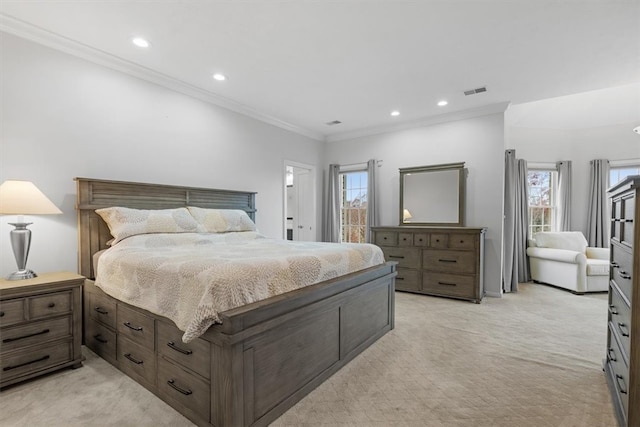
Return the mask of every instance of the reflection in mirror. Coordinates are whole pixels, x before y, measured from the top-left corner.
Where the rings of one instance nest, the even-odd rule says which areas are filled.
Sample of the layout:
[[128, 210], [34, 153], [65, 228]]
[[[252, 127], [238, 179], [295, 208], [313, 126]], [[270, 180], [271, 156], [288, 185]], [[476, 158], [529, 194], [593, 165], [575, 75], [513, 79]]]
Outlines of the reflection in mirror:
[[464, 226], [464, 163], [447, 164], [400, 169], [400, 225], [427, 225]]

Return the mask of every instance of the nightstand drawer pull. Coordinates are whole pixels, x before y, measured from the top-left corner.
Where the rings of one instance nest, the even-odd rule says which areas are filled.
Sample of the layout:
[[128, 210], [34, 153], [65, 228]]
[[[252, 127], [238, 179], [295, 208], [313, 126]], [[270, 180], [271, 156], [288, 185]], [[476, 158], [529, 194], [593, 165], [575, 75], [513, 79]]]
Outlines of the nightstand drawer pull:
[[615, 357], [615, 353], [613, 349], [614, 348], [609, 348], [608, 351], [608, 356], [610, 361], [616, 362], [617, 360], [616, 355]]
[[104, 344], [108, 343], [108, 340], [104, 339], [101, 334], [97, 334], [93, 336], [94, 339], [99, 342]]
[[629, 331], [627, 325], [623, 323], [618, 323], [618, 327], [623, 337], [629, 337]]
[[442, 259], [438, 259], [439, 262], [451, 263], [455, 263], [458, 261], [456, 260]]
[[191, 390], [187, 389], [186, 390], [181, 388], [176, 385], [175, 384], [175, 380], [171, 379], [167, 381], [168, 385], [172, 387], [172, 388], [185, 395], [191, 395], [193, 392]]
[[134, 363], [138, 365], [140, 365], [144, 363], [144, 361], [136, 359], [133, 357], [132, 357], [130, 353], [125, 353], [124, 356], [126, 358]]
[[439, 286], [440, 285], [449, 286], [457, 286], [457, 284], [455, 283], [450, 283], [438, 281]]
[[41, 335], [49, 333], [50, 331], [49, 329], [45, 329], [39, 332], [33, 333], [19, 337], [11, 338], [9, 338], [2, 340], [2, 343], [7, 343], [16, 341], [39, 335]]
[[167, 343], [167, 346], [174, 350], [186, 355], [191, 355], [192, 353], [192, 351], [190, 350], [186, 350], [176, 346], [174, 342], [171, 341]]
[[[616, 375], [616, 380], [618, 387], [618, 391], [622, 394], [627, 394], [626, 383], [625, 384], [624, 379], [621, 375], [617, 374]], [[622, 383], [622, 387], [621, 385]]]
[[124, 322], [124, 326], [125, 326], [135, 331], [139, 332], [143, 331], [143, 328], [141, 327], [137, 327], [130, 324], [132, 323], [128, 322]]
[[3, 371], [7, 371], [25, 366], [31, 364], [43, 361], [48, 359], [51, 357], [48, 355], [43, 356], [43, 357], [27, 362], [17, 365], [12, 366], [8, 366], [4, 368], [3, 367]]
[[104, 314], [104, 315], [108, 314], [108, 311], [104, 310], [102, 307], [98, 306], [99, 307], [95, 307], [95, 311], [99, 313], [100, 314]]

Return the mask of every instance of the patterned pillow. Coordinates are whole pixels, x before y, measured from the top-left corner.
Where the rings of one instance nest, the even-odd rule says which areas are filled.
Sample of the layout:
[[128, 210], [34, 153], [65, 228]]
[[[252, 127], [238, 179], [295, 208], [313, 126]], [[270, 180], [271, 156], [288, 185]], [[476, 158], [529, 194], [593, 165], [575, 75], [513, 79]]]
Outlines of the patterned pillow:
[[197, 223], [186, 208], [182, 208], [158, 210], [143, 210], [120, 207], [111, 207], [96, 210], [95, 212], [102, 217], [107, 224], [111, 233], [114, 238], [113, 245], [126, 238], [135, 235], [153, 233], [167, 233], [196, 232], [200, 231]]
[[244, 210], [217, 209], [209, 209], [189, 206], [188, 209], [204, 232], [216, 233], [248, 231], [256, 231], [256, 226]]

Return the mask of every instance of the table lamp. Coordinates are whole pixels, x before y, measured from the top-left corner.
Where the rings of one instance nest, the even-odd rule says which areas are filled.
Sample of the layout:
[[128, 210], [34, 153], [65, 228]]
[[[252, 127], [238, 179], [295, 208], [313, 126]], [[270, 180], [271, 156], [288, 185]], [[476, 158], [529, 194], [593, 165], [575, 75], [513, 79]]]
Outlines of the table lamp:
[[8, 223], [16, 228], [10, 231], [10, 239], [14, 255], [18, 266], [18, 270], [7, 277], [8, 280], [16, 280], [33, 278], [38, 276], [32, 271], [26, 268], [31, 239], [31, 231], [26, 227], [32, 223], [25, 223], [22, 215], [60, 214], [62, 213], [34, 184], [28, 181], [8, 180], [0, 184], [0, 214], [9, 215], [18, 215], [18, 219], [16, 223]]
[[411, 222], [409, 221], [412, 217], [412, 216], [408, 209], [404, 209], [403, 212], [403, 222]]

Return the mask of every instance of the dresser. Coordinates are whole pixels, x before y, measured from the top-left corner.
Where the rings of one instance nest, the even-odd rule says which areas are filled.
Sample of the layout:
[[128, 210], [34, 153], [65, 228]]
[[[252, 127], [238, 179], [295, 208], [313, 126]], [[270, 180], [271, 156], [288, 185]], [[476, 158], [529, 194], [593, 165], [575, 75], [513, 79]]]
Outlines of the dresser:
[[469, 300], [479, 304], [484, 295], [484, 241], [486, 228], [459, 227], [438, 227], [380, 226], [372, 228], [372, 242], [382, 248], [386, 261], [398, 261], [396, 283], [396, 290]]
[[608, 322], [607, 352], [605, 362], [605, 371], [617, 417], [620, 425], [634, 427], [640, 426], [640, 254], [640, 228], [635, 225], [640, 216], [640, 175], [628, 178], [610, 189], [609, 194], [611, 198], [611, 230], [610, 251], [611, 257]]
[[64, 272], [42, 274], [35, 278], [15, 281], [0, 280], [0, 388], [66, 367], [80, 367], [82, 360], [81, 348], [82, 340], [82, 288], [85, 278], [77, 274]]

